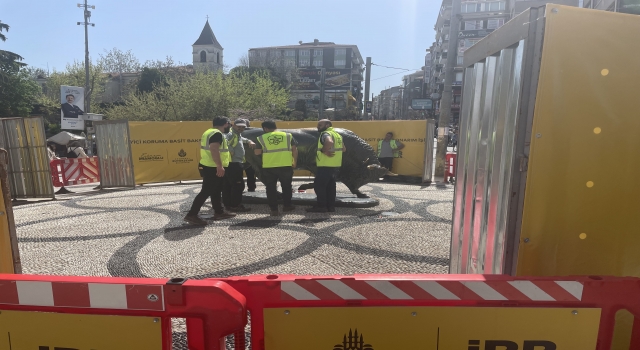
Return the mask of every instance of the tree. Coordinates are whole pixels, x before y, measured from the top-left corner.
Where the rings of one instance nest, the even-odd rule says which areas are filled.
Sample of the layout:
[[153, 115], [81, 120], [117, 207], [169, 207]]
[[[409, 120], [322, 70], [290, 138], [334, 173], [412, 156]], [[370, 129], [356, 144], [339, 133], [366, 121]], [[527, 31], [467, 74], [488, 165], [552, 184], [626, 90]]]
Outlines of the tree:
[[[75, 61], [66, 65], [65, 71], [55, 71], [49, 75], [47, 82], [46, 97], [54, 101], [60, 102], [60, 87], [62, 85], [83, 87], [85, 83], [85, 75], [84, 62]], [[85, 91], [85, 98], [89, 97], [93, 101], [102, 101], [102, 97], [105, 91], [105, 84], [107, 80], [107, 75], [103, 73], [103, 68], [98, 64], [92, 64], [90, 60], [89, 73], [89, 91]], [[101, 113], [100, 106], [96, 104], [91, 106], [94, 113]]]
[[[27, 116], [31, 110], [31, 104], [39, 92], [39, 87], [30, 77], [28, 72], [24, 68], [27, 64], [20, 62], [23, 58], [19, 55], [9, 51], [0, 50], [0, 117], [20, 117]], [[8, 39], [1, 31], [7, 32], [10, 26], [0, 21], [0, 38], [3, 42]]]
[[37, 83], [31, 79], [27, 71], [22, 67], [19, 71], [5, 76], [3, 81], [0, 85], [0, 117], [23, 117], [28, 116], [32, 109], [32, 104], [39, 94], [40, 89]]
[[98, 65], [102, 68], [104, 73], [118, 74], [119, 85], [120, 87], [119, 91], [120, 99], [125, 95], [125, 85], [123, 75], [123, 73], [136, 73], [140, 71], [141, 67], [139, 60], [134, 56], [131, 50], [124, 51], [114, 48], [109, 51], [105, 50], [105, 54], [101, 55], [98, 61]]
[[[15, 53], [8, 51], [0, 50], [0, 82], [1, 82], [6, 84], [12, 75], [17, 74], [20, 69], [21, 68], [26, 66], [26, 64], [19, 61], [23, 61], [23, 57]], [[10, 27], [9, 25], [0, 21], [0, 40], [4, 42], [8, 39], [2, 32], [8, 32]]]
[[159, 69], [155, 68], [148, 68], [144, 67], [142, 71], [139, 79], [137, 85], [137, 91], [140, 93], [147, 93], [151, 92], [158, 86], [167, 86], [167, 78]]
[[220, 72], [198, 72], [182, 81], [168, 79], [166, 85], [156, 85], [152, 93], [133, 94], [127, 97], [125, 104], [121, 106], [115, 106], [107, 112], [108, 119], [114, 119], [174, 121], [210, 120], [215, 116], [224, 115], [228, 116], [239, 111], [265, 117], [273, 117], [279, 115], [285, 110], [289, 97], [288, 92], [270, 79], [267, 75], [258, 73], [250, 74], [231, 73], [225, 76]]

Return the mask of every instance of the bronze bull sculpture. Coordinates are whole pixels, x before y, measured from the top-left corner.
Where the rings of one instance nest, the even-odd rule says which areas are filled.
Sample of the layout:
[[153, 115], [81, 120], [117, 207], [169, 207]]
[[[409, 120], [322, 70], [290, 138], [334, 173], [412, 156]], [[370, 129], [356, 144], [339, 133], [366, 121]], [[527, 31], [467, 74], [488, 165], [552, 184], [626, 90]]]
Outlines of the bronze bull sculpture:
[[[342, 136], [347, 151], [343, 156], [342, 164], [337, 179], [349, 188], [351, 192], [361, 198], [368, 198], [368, 196], [359, 191], [360, 187], [368, 183], [375, 182], [381, 177], [389, 173], [387, 169], [381, 166], [375, 152], [371, 146], [351, 131], [339, 128], [333, 129]], [[316, 156], [319, 133], [316, 129], [310, 128], [302, 129], [277, 129], [281, 131], [291, 133], [298, 144], [298, 152], [297, 169], [310, 171], [315, 174], [316, 168]], [[257, 177], [260, 178], [261, 164], [261, 159], [247, 148], [246, 161], [255, 169]], [[249, 128], [241, 134], [257, 144], [257, 137], [265, 133], [259, 128]], [[300, 188], [312, 188], [312, 186], [304, 185]]]

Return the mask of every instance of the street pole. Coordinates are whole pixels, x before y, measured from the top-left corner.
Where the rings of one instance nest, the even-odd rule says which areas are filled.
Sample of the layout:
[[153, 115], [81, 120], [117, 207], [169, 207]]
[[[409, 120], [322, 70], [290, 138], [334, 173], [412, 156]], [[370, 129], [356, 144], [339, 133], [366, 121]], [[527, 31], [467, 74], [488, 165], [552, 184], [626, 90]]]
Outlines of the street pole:
[[325, 119], [323, 118], [325, 95], [325, 68], [321, 68], [321, 74], [320, 95], [319, 116], [319, 120]]
[[95, 27], [95, 24], [89, 22], [91, 15], [91, 11], [88, 9], [95, 9], [95, 6], [87, 4], [87, 0], [84, 0], [84, 4], [78, 4], [78, 7], [84, 8], [84, 22], [77, 22], [77, 25], [84, 25], [85, 37], [85, 85], [84, 87], [85, 91], [85, 95], [84, 102], [85, 100], [84, 112], [89, 114], [90, 110], [90, 95], [91, 97], [89, 86], [89, 59], [88, 36], [88, 25]]
[[366, 107], [369, 97], [370, 88], [371, 68], [372, 64], [371, 63], [371, 57], [366, 57], [366, 64], [365, 68], [366, 72], [365, 83], [364, 104], [364, 113], [365, 115], [363, 119], [366, 119], [367, 116]]
[[440, 115], [438, 125], [438, 132], [436, 158], [436, 163], [434, 175], [435, 182], [446, 183], [445, 174], [445, 161], [447, 150], [448, 127], [451, 119], [451, 105], [453, 97], [452, 83], [454, 78], [454, 68], [457, 63], [458, 35], [459, 27], [459, 13], [461, 9], [461, 0], [453, 0], [452, 4], [450, 24], [449, 45], [445, 70], [445, 76], [443, 92], [440, 102]]

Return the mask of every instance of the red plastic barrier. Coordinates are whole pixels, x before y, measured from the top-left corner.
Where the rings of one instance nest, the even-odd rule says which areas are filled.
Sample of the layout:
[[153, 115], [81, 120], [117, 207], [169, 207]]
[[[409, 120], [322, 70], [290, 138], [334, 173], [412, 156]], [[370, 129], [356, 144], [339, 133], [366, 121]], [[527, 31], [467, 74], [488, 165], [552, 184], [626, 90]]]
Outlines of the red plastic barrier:
[[[601, 315], [597, 337], [598, 350], [611, 350], [616, 312], [624, 308], [640, 320], [640, 278], [597, 277], [521, 278], [499, 275], [356, 275], [349, 277], [330, 277], [279, 275], [221, 278], [247, 298], [247, 307], [251, 314], [251, 336], [253, 349], [263, 349], [265, 340], [274, 335], [265, 334], [264, 311], [270, 308], [385, 307], [412, 306], [486, 307], [533, 308], [601, 308]], [[640, 349], [640, 322], [635, 321], [630, 349]], [[236, 349], [244, 349], [244, 334], [239, 332], [236, 336]], [[527, 328], [527, 320], [522, 320], [522, 327]]]
[[[208, 280], [192, 280], [172, 279], [72, 277], [17, 275], [0, 275], [0, 310], [25, 311], [86, 315], [142, 316], [158, 318], [162, 323], [162, 350], [171, 350], [172, 344], [171, 317], [200, 321], [191, 327], [200, 326], [200, 330], [193, 328], [193, 335], [188, 329], [188, 338], [201, 336], [197, 343], [202, 345], [189, 349], [200, 350], [224, 350], [224, 336], [243, 330], [246, 323], [246, 301], [244, 296], [222, 281]], [[33, 336], [37, 335], [39, 330], [33, 329]], [[106, 331], [106, 336], [115, 336]]]
[[457, 153], [448, 153], [446, 154], [445, 163], [445, 182], [449, 182], [450, 177], [451, 178], [455, 178], [456, 170], [456, 163]]
[[54, 185], [56, 187], [100, 182], [99, 167], [99, 161], [98, 157], [91, 157], [87, 158], [63, 158], [50, 161], [50, 168]]

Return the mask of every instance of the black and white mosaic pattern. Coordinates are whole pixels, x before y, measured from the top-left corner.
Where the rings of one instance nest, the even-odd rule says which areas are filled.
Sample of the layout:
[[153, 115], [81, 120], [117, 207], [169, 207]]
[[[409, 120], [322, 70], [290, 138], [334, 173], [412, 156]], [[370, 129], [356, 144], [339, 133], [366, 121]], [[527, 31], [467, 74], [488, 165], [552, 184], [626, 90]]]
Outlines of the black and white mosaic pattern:
[[[229, 220], [211, 222], [207, 227], [185, 225], [182, 220], [200, 186], [196, 184], [184, 185], [139, 187], [134, 190], [92, 192], [64, 197], [60, 200], [16, 206], [14, 210], [24, 274], [147, 277], [186, 277], [195, 279], [255, 274], [344, 275], [362, 273], [448, 273], [453, 187], [445, 187], [376, 183], [361, 187], [362, 191], [380, 199], [379, 207], [364, 209], [338, 208], [335, 214], [307, 214], [301, 206], [290, 214], [279, 217], [270, 217], [267, 205], [249, 205], [253, 210]], [[347, 194], [349, 189], [339, 183], [338, 191]], [[200, 214], [211, 214], [211, 208], [206, 205]]]

